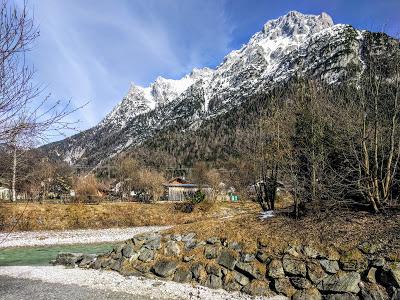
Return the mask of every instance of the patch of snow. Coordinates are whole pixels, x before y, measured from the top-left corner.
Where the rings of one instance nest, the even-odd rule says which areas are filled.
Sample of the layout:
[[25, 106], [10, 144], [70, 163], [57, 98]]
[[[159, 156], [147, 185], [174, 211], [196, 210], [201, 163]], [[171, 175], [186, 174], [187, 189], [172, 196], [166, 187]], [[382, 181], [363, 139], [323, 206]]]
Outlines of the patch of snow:
[[271, 218], [275, 216], [274, 213], [274, 211], [270, 210], [268, 211], [264, 211], [259, 214], [259, 219], [261, 220], [265, 220], [269, 218]]

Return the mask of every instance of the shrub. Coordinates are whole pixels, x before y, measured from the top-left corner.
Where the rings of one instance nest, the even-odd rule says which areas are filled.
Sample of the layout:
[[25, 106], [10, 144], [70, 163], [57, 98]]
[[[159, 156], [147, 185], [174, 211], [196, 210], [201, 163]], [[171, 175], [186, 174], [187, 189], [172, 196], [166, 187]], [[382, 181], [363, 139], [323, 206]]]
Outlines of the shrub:
[[190, 213], [194, 210], [194, 206], [195, 206], [193, 203], [189, 202], [185, 201], [187, 202], [183, 202], [175, 203], [174, 208], [176, 210], [185, 213]]
[[100, 186], [100, 184], [94, 175], [88, 175], [86, 176], [82, 176], [78, 178], [74, 188], [76, 196], [75, 197], [75, 202], [90, 203], [96, 203], [100, 202], [101, 196], [101, 194], [99, 190]]
[[199, 190], [195, 192], [193, 196], [192, 196], [190, 200], [192, 204], [198, 204], [204, 201], [206, 196], [205, 193], [200, 190]]

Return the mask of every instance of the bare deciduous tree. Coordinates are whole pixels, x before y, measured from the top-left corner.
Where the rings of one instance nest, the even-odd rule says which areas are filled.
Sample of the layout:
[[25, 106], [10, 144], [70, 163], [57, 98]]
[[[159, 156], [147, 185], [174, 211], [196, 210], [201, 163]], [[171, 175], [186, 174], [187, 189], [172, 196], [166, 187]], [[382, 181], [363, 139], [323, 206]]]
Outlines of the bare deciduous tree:
[[11, 182], [12, 188], [12, 200], [16, 201], [16, 176], [18, 164], [18, 151], [23, 151], [31, 146], [43, 141], [55, 134], [61, 134], [64, 129], [72, 129], [73, 123], [66, 121], [66, 117], [76, 110], [70, 108], [70, 103], [63, 105], [61, 101], [52, 102], [49, 96], [42, 96], [43, 89], [34, 83], [35, 69], [28, 65], [26, 56], [39, 33], [32, 16], [28, 10], [26, 0], [20, 7], [6, 0], [1, 0], [0, 5], [0, 143], [10, 145], [13, 153]]

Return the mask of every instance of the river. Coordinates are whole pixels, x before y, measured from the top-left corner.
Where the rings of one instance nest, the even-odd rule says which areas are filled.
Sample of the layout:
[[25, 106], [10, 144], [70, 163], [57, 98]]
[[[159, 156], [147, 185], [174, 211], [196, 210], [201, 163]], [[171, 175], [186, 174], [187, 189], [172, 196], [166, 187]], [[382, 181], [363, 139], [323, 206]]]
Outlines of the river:
[[98, 244], [90, 244], [68, 245], [59, 245], [39, 247], [21, 247], [0, 249], [0, 266], [42, 266], [49, 265], [52, 260], [54, 260], [59, 252], [74, 252], [92, 254], [101, 254], [110, 251], [116, 243], [102, 243]]

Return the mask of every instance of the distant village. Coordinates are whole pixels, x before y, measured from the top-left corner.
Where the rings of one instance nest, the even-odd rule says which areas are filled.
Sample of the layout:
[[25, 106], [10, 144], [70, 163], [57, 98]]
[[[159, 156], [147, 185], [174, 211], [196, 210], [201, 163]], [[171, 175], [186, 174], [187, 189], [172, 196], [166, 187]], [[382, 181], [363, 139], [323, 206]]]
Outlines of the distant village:
[[[168, 168], [165, 173], [172, 175], [167, 180], [163, 175], [161, 180], [155, 176], [150, 175], [147, 179], [148, 183], [135, 184], [129, 175], [112, 178], [108, 172], [105, 180], [101, 180], [95, 175], [91, 173], [74, 175], [75, 179], [70, 178], [56, 174], [41, 181], [33, 188], [18, 184], [16, 185], [15, 196], [13, 200], [13, 194], [12, 185], [9, 180], [0, 177], [0, 200], [3, 202], [24, 201], [70, 203], [78, 202], [89, 203], [96, 203], [106, 201], [131, 201], [144, 202], [167, 201], [184, 201], [192, 199], [196, 193], [202, 192], [206, 197], [216, 198], [219, 200], [234, 201], [238, 201], [239, 197], [234, 187], [228, 185], [221, 180], [217, 180], [215, 184], [209, 184], [209, 179], [202, 182], [192, 180], [185, 175], [192, 173], [192, 168]], [[157, 178], [156, 187], [152, 184], [147, 184]], [[179, 176], [173, 176], [177, 174], [182, 174]]]
[[[74, 203], [95, 204], [103, 202], [143, 202], [148, 203], [164, 201], [175, 201], [180, 202], [193, 200], [197, 196], [215, 201], [223, 201], [236, 202], [243, 198], [257, 200], [257, 191], [264, 182], [259, 181], [254, 184], [242, 184], [231, 181], [232, 172], [222, 169], [210, 169], [203, 163], [195, 164], [193, 168], [179, 167], [166, 169], [163, 173], [154, 170], [142, 169], [135, 160], [124, 158], [117, 165], [100, 168], [94, 172], [83, 172], [87, 170], [81, 166], [74, 169], [70, 168], [61, 168], [62, 172], [49, 172], [50, 176], [32, 184], [25, 184], [17, 182], [14, 196], [11, 181], [0, 177], [0, 202], [24, 202], [29, 201], [43, 203]], [[279, 194], [290, 195], [290, 189], [279, 181], [277, 189]]]

